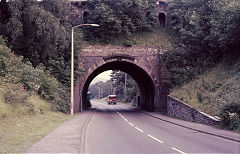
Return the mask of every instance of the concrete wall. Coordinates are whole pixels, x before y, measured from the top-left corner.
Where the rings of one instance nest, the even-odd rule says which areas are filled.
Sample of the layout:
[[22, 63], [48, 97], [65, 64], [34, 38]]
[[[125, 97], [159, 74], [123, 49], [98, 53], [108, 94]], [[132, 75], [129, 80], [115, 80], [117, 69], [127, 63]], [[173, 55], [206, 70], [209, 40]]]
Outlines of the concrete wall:
[[214, 125], [218, 123], [219, 121], [219, 120], [213, 117], [195, 109], [189, 105], [171, 96], [168, 96], [167, 101], [167, 115], [174, 117], [175, 117], [189, 121], [192, 121], [205, 124]]

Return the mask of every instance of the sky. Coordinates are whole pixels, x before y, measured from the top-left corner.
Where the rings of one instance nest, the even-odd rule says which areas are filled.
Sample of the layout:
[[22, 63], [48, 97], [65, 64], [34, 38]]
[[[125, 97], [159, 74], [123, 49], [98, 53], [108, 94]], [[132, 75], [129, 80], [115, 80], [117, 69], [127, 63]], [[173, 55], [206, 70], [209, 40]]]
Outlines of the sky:
[[99, 74], [99, 75], [94, 78], [90, 84], [90, 85], [93, 84], [94, 84], [99, 81], [103, 81], [104, 82], [110, 79], [110, 75], [112, 71], [113, 70], [110, 70], [103, 72]]

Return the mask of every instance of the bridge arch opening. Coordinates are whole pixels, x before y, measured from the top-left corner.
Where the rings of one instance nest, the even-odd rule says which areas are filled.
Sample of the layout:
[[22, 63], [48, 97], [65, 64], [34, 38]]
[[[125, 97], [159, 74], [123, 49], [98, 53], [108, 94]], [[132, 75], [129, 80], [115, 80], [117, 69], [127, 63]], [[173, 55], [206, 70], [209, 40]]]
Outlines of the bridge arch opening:
[[129, 103], [131, 102], [133, 106], [138, 106], [138, 102], [137, 99], [139, 95], [140, 97], [140, 92], [137, 84], [134, 79], [132, 79], [130, 75], [121, 71], [117, 70], [110, 70], [104, 72], [100, 74], [95, 78], [94, 78], [90, 84], [88, 91], [89, 96], [88, 94], [89, 99], [102, 99], [107, 97], [110, 95], [116, 95], [119, 102], [125, 103]]
[[82, 103], [82, 109], [85, 110], [88, 108], [87, 101], [87, 95], [89, 86], [91, 82], [96, 76], [105, 71], [110, 70], [119, 70], [126, 73], [132, 77], [134, 79], [138, 86], [140, 92], [139, 105], [140, 109], [151, 111], [155, 110], [154, 109], [154, 101], [155, 87], [153, 82], [151, 78], [146, 71], [141, 68], [135, 64], [131, 62], [123, 61], [110, 61], [112, 62], [108, 62], [97, 68], [88, 76], [83, 86], [81, 97]]

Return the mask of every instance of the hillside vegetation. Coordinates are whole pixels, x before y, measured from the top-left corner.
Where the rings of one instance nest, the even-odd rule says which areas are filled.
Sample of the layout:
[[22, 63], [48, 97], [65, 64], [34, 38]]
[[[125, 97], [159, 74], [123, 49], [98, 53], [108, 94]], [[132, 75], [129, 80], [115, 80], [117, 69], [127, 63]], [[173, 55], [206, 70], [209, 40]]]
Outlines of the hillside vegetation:
[[170, 95], [171, 95], [191, 105], [196, 108], [213, 116], [219, 116], [219, 114], [224, 105], [229, 104], [233, 102], [240, 102], [240, 59], [235, 64], [231, 65], [221, 64], [207, 71], [203, 74], [198, 76], [195, 80], [185, 84], [183, 86], [172, 89]]
[[4, 40], [0, 37], [0, 153], [17, 152], [24, 152], [29, 146], [43, 137], [51, 130], [66, 120], [70, 119], [72, 117], [56, 111], [59, 110], [68, 103], [62, 99], [65, 94], [60, 94], [65, 92], [61, 85], [57, 80], [41, 67], [34, 68], [29, 62], [22, 62], [22, 57], [15, 56], [13, 53], [6, 45]]
[[78, 40], [79, 44], [88, 45], [123, 45], [125, 46], [138, 45], [142, 46], [147, 45], [156, 45], [160, 46], [164, 48], [169, 48], [177, 37], [174, 36], [174, 31], [172, 31], [168, 29], [158, 28], [154, 28], [156, 29], [152, 29], [152, 31], [138, 32], [131, 34], [130, 36], [126, 35], [119, 35], [114, 38], [113, 38], [107, 42], [90, 41], [86, 41], [82, 38], [80, 33], [76, 33], [76, 40]]

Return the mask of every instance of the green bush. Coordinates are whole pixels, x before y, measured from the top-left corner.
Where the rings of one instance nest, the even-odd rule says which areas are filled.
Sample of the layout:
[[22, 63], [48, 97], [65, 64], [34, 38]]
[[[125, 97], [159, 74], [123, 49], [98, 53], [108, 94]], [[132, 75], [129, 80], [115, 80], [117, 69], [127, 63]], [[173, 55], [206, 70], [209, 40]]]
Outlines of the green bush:
[[21, 77], [20, 81], [24, 86], [26, 90], [37, 91], [39, 89], [41, 82], [41, 77], [44, 73], [45, 75], [44, 69], [41, 65], [35, 68], [34, 69], [30, 62], [27, 62], [22, 64], [23, 65]]
[[[69, 112], [70, 92], [67, 90], [66, 86], [64, 86], [52, 75], [46, 69], [43, 65], [39, 65], [34, 68], [31, 63], [27, 61], [23, 62], [23, 58], [14, 55], [10, 49], [4, 44], [4, 40], [0, 37], [0, 86], [7, 85], [12, 85], [8, 89], [4, 95], [4, 99], [6, 103], [12, 104], [19, 103], [26, 103], [27, 99], [31, 92], [36, 93], [42, 98], [50, 102], [53, 108], [65, 113]], [[31, 111], [31, 106], [32, 105], [28, 106], [30, 113]]]
[[221, 109], [220, 114], [221, 119], [222, 117], [222, 125], [227, 128], [233, 130], [238, 128], [238, 125], [240, 121], [240, 103], [231, 103], [226, 105]]
[[15, 104], [19, 103], [26, 104], [27, 100], [27, 99], [30, 95], [29, 93], [25, 91], [21, 85], [12, 85], [8, 84], [9, 86], [5, 92], [5, 94], [3, 95], [5, 103], [11, 104]]
[[53, 104], [56, 104], [56, 108], [57, 110], [62, 112], [65, 113], [69, 113], [70, 109], [70, 103], [69, 105], [70, 100], [69, 102], [70, 98], [70, 91], [69, 91], [60, 85], [60, 87], [57, 91], [58, 96], [54, 101], [55, 103]]
[[58, 85], [59, 84], [56, 79], [52, 76], [48, 74], [43, 74], [41, 77], [41, 82], [40, 87], [38, 91], [38, 94], [43, 98], [49, 101], [55, 100], [53, 99], [57, 97], [57, 93]]

